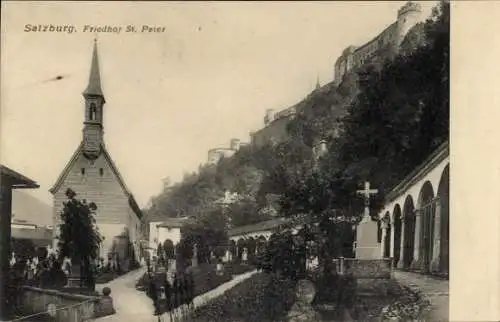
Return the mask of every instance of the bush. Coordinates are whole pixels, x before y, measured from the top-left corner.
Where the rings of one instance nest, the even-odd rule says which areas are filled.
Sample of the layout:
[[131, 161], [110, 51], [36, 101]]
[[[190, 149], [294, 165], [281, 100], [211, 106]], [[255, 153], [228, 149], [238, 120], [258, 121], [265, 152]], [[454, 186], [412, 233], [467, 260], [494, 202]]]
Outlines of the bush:
[[228, 263], [224, 265], [224, 269], [227, 274], [232, 275], [238, 275], [246, 273], [251, 271], [255, 269], [255, 267], [251, 265], [243, 263]]
[[[231, 280], [232, 278], [231, 274], [225, 273], [221, 276], [217, 275], [216, 268], [216, 264], [210, 264], [206, 263], [190, 269], [188, 273], [192, 275], [193, 280], [194, 284], [194, 297], [207, 292]], [[138, 279], [135, 286], [137, 289], [142, 291], [148, 289], [149, 285], [149, 278], [146, 272], [145, 274]]]
[[286, 315], [293, 302], [293, 292], [294, 284], [289, 280], [284, 280], [277, 278], [275, 274], [259, 273], [240, 283], [206, 305], [195, 310], [191, 318], [192, 322], [213, 321], [223, 322], [246, 321], [250, 322], [265, 321], [281, 321]]
[[193, 278], [195, 285], [195, 296], [202, 294], [213, 289], [222, 284], [231, 280], [232, 276], [226, 272], [221, 276], [217, 275], [216, 268], [216, 264], [211, 264], [205, 263], [191, 269], [190, 272], [193, 276]]

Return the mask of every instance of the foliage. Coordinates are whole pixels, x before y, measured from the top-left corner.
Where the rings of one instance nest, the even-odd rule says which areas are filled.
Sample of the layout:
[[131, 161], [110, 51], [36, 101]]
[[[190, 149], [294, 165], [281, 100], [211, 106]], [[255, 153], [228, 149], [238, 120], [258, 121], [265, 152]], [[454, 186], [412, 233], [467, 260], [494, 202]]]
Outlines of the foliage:
[[61, 213], [62, 224], [60, 225], [59, 248], [60, 252], [59, 254], [60, 258], [69, 257], [74, 264], [80, 264], [81, 270], [81, 283], [87, 286], [92, 286], [92, 272], [90, 263], [98, 257], [98, 253], [100, 238], [95, 222], [94, 216], [94, 212], [97, 208], [94, 203], [87, 204], [85, 200], [81, 201], [75, 198], [77, 194], [69, 188], [66, 192], [68, 199], [64, 204], [64, 207]]
[[[290, 132], [296, 141], [308, 145], [325, 136], [330, 138], [328, 154], [320, 159], [315, 171], [295, 171], [296, 176], [288, 176], [284, 183], [279, 183], [284, 189], [281, 200], [282, 212], [289, 216], [305, 213], [326, 224], [331, 219], [341, 217], [347, 222], [356, 222], [363, 209], [363, 199], [356, 196], [356, 190], [362, 188], [362, 182], [368, 179], [380, 192], [371, 202], [373, 213], [378, 212], [386, 193], [442, 143], [448, 140], [449, 132], [449, 4], [443, 2], [435, 12], [433, 17], [419, 28], [425, 30], [425, 41], [408, 39], [405, 44], [415, 45], [415, 50], [410, 53], [405, 53], [384, 62], [373, 62], [357, 70], [357, 77], [346, 77], [351, 84], [346, 87], [342, 83], [336, 92], [317, 93], [324, 98], [312, 98], [290, 127]], [[343, 104], [347, 111], [339, 123], [330, 118], [343, 113], [333, 111], [331, 105]], [[280, 167], [298, 169], [297, 165], [287, 164]], [[352, 90], [352, 81], [357, 78], [357, 90]], [[357, 93], [353, 99], [341, 96]], [[339, 135], [330, 135], [336, 126]]]
[[[218, 231], [225, 221], [226, 227], [246, 225], [269, 218], [270, 196], [278, 196], [272, 206], [281, 215], [292, 217], [305, 215], [318, 224], [322, 235], [323, 255], [336, 256], [349, 253], [354, 238], [352, 225], [358, 222], [363, 211], [363, 198], [356, 194], [366, 180], [380, 192], [370, 200], [372, 214], [377, 214], [387, 193], [434, 150], [449, 139], [449, 4], [444, 1], [434, 11], [433, 16], [427, 21], [414, 27], [403, 41], [399, 54], [390, 46], [381, 48], [374, 59], [345, 75], [340, 85], [330, 84], [313, 92], [297, 105], [297, 116], [288, 124], [289, 140], [278, 144], [269, 144], [263, 147], [251, 146], [242, 147], [232, 158], [222, 159], [216, 166], [202, 166], [197, 174], [187, 175], [184, 180], [165, 191], [154, 200], [150, 212], [174, 216], [191, 213], [203, 222]], [[226, 191], [238, 193], [239, 199], [223, 207], [217, 203]], [[328, 152], [321, 157], [314, 153], [317, 143], [323, 140], [328, 141]], [[209, 245], [217, 238], [207, 237]], [[205, 234], [192, 233], [201, 236]]]
[[198, 260], [201, 263], [209, 261], [210, 255], [210, 250], [216, 246], [226, 244], [228, 239], [227, 235], [226, 222], [225, 216], [221, 209], [214, 209], [207, 214], [203, 214], [183, 226], [181, 230], [181, 249], [180, 254], [186, 259], [191, 258], [192, 248], [196, 245]]
[[168, 239], [167, 238], [164, 242], [162, 247], [164, 251], [166, 259], [174, 259], [175, 252], [175, 248], [173, 243], [172, 240]]
[[277, 278], [274, 274], [258, 273], [248, 279], [243, 281], [224, 293], [223, 295], [211, 301], [205, 305], [195, 310], [191, 318], [193, 322], [212, 321], [230, 322], [237, 321], [247, 321], [251, 322], [264, 321], [281, 321], [286, 315], [293, 302], [293, 288], [294, 284], [289, 281]]
[[[224, 158], [216, 165], [207, 165], [200, 167], [198, 173], [186, 175], [183, 181], [167, 188], [152, 200], [152, 206], [146, 210], [147, 218], [188, 216], [192, 217], [202, 217], [217, 210], [224, 209], [226, 220], [233, 226], [241, 226], [270, 218], [261, 210], [267, 206], [266, 197], [261, 188], [266, 173], [275, 164], [272, 151], [270, 147], [257, 148], [252, 146], [243, 146], [232, 158]], [[237, 200], [224, 204], [220, 204], [226, 192], [237, 194]]]
[[[37, 250], [35, 245], [33, 241], [28, 239], [24, 239], [12, 238], [11, 241], [11, 249], [14, 253], [16, 257], [16, 261], [25, 261], [32, 258], [37, 255]], [[13, 254], [9, 254], [10, 257]]]

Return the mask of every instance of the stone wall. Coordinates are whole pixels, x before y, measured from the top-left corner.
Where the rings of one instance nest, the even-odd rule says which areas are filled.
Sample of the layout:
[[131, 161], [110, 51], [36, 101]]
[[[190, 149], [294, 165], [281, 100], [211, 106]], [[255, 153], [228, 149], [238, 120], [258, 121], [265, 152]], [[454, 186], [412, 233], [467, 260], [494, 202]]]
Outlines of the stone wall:
[[361, 260], [357, 259], [345, 259], [345, 270], [347, 274], [351, 274], [359, 278], [391, 278], [392, 270], [392, 261], [389, 259], [374, 259], [370, 260], [366, 259]]
[[94, 313], [98, 306], [99, 298], [95, 297], [65, 293], [61, 291], [44, 289], [27, 286], [22, 286], [20, 295], [18, 299], [18, 304], [26, 315], [40, 313], [40, 316], [46, 315], [50, 309], [55, 314], [54, 321], [77, 322], [90, 320], [94, 317]]
[[291, 117], [282, 117], [284, 118], [277, 119], [267, 126], [252, 134], [252, 139], [251, 137], [252, 142], [255, 146], [260, 147], [273, 140], [277, 143], [285, 141], [288, 137], [287, 125], [290, 121]]

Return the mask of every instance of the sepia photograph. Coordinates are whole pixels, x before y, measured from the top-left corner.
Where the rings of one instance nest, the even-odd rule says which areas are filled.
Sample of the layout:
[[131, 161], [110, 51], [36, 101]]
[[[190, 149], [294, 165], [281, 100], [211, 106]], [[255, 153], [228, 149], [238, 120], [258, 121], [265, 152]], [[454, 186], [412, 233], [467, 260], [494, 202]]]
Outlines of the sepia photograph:
[[450, 2], [438, 1], [207, 2], [133, 1], [118, 2], [6, 1], [2, 3], [1, 39], [0, 160], [0, 321], [21, 322], [50, 321], [252, 322], [295, 321], [450, 321], [449, 277], [455, 268], [450, 263]]

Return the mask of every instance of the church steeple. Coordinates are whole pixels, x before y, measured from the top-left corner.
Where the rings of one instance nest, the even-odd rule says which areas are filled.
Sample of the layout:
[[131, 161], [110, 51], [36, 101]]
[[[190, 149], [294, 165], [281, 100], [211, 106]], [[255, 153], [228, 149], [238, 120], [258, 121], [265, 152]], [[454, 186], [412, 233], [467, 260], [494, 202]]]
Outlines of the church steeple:
[[94, 44], [89, 79], [87, 87], [83, 93], [85, 100], [85, 111], [83, 135], [83, 144], [85, 155], [92, 158], [96, 158], [100, 154], [101, 145], [103, 142], [103, 107], [105, 103], [104, 95], [101, 88], [101, 84], [99, 66], [97, 44], [96, 40], [94, 40]]
[[90, 73], [88, 85], [83, 93], [84, 97], [91, 96], [101, 96], [104, 100], [104, 96], [101, 87], [100, 73], [99, 66], [98, 55], [97, 42], [94, 38], [94, 44], [92, 58]]

